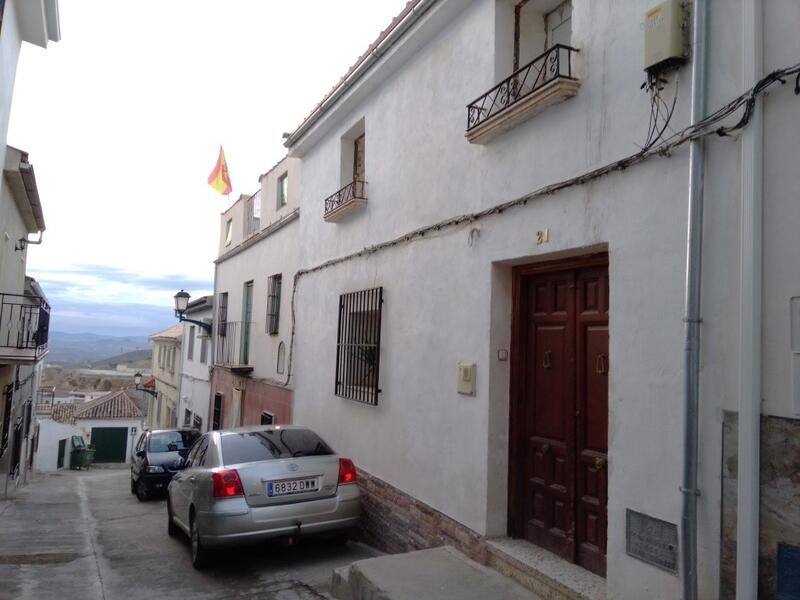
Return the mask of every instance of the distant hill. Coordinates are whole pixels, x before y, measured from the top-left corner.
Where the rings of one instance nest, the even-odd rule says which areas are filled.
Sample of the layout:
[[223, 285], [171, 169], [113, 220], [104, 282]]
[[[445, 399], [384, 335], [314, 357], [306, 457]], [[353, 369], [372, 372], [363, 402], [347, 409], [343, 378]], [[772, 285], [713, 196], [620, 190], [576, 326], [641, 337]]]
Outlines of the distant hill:
[[128, 336], [120, 337], [106, 336], [90, 333], [68, 333], [52, 331], [49, 334], [49, 353], [46, 359], [46, 364], [70, 367], [85, 367], [99, 361], [106, 363], [126, 353], [141, 351], [149, 352], [150, 345], [147, 336]]
[[149, 370], [151, 366], [151, 362], [152, 350], [149, 349], [145, 350], [135, 350], [123, 353], [117, 355], [92, 362], [89, 368], [96, 369], [107, 369], [111, 370], [116, 369], [118, 364], [124, 364], [131, 368], [135, 368]]

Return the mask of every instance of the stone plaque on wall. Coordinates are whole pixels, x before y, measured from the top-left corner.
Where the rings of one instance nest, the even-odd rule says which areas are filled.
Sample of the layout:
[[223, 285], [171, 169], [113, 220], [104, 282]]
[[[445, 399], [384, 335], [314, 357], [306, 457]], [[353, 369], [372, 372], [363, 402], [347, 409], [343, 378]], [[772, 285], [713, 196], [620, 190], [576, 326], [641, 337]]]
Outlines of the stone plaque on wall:
[[628, 509], [626, 515], [626, 550], [627, 554], [671, 573], [677, 573], [678, 567], [677, 561], [678, 553], [678, 534], [677, 525]]

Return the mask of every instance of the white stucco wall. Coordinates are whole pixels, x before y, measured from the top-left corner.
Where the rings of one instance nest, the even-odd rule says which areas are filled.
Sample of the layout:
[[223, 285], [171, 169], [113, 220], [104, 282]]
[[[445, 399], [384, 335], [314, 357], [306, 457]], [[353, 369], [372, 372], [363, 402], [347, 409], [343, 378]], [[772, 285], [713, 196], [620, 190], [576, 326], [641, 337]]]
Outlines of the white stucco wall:
[[[16, 4], [18, 0], [6, 0], [2, 26], [0, 30], [0, 166], [5, 163], [6, 143], [10, 111], [16, 72], [22, 40], [18, 25]], [[5, 185], [0, 177], [0, 190]]]
[[63, 468], [70, 468], [71, 436], [83, 434], [80, 430], [74, 426], [47, 419], [40, 419], [38, 423], [39, 427], [39, 435], [38, 448], [34, 460], [34, 470], [38, 472], [51, 472], [57, 470], [57, 464], [59, 441], [66, 439]]
[[[212, 337], [201, 338], [202, 331], [199, 326], [186, 323], [184, 327], [184, 336], [181, 348], [182, 356], [180, 378], [180, 396], [178, 404], [178, 426], [183, 425], [185, 412], [187, 410], [200, 417], [203, 421], [202, 430], [206, 431], [208, 427], [210, 388], [209, 368], [213, 365]], [[185, 316], [194, 320], [202, 321], [213, 318], [213, 307], [210, 306], [201, 310], [194, 310]], [[195, 335], [192, 359], [188, 355], [190, 345], [189, 338], [191, 334]], [[204, 338], [207, 346], [205, 362], [201, 361], [202, 354], [201, 350]]]
[[[688, 152], [685, 148], [585, 186], [532, 201], [525, 207], [304, 276], [298, 284], [294, 420], [312, 426], [360, 466], [483, 534], [506, 534], [509, 362], [497, 362], [497, 351], [510, 345], [510, 265], [600, 248], [609, 250], [611, 313], [610, 318], [608, 572], [609, 598], [674, 598], [680, 595], [679, 579], [625, 554], [625, 508], [631, 508], [676, 524], [680, 522], [683, 439], [684, 286]], [[300, 267], [307, 268], [449, 217], [491, 206], [635, 152], [648, 130], [649, 105], [642, 91], [643, 9], [641, 2], [575, 2], [572, 27], [581, 87], [578, 96], [548, 110], [481, 147], [465, 142], [466, 103], [496, 84], [494, 48], [505, 47], [494, 35], [494, 23], [502, 23], [491, 0], [461, 3], [461, 13], [424, 45], [395, 72], [373, 75], [383, 83], [349, 92], [340, 109], [327, 114], [293, 150], [302, 158]], [[721, 410], [738, 406], [739, 146], [737, 138], [708, 140], [703, 303], [700, 536], [700, 597], [714, 597], [718, 590]], [[798, 132], [797, 99], [784, 86], [767, 97], [765, 112], [765, 169], [764, 410], [772, 414], [792, 416], [787, 298], [800, 294], [797, 237], [796, 169], [791, 168]], [[335, 397], [333, 388], [339, 294], [382, 285], [384, 290], [379, 406], [371, 407]], [[710, 20], [710, 110], [742, 93], [739, 6], [714, 0]], [[322, 220], [322, 201], [340, 185], [340, 137], [362, 117], [365, 122], [368, 207], [333, 225]], [[800, 45], [789, 24], [800, 20], [796, 2], [765, 3], [765, 72], [797, 62]], [[477, 395], [467, 398], [456, 393], [457, 362], [477, 362]], [[689, 68], [681, 68], [675, 129], [688, 125]], [[550, 242], [537, 247], [534, 232], [549, 227]], [[427, 19], [430, 23], [453, 2], [443, 2]], [[480, 232], [468, 243], [472, 226]]]

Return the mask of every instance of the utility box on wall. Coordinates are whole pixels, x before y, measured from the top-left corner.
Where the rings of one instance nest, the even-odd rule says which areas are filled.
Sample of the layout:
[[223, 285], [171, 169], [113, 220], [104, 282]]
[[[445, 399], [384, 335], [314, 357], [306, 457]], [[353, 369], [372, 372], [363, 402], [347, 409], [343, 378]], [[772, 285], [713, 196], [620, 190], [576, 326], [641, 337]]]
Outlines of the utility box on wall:
[[684, 61], [686, 57], [684, 38], [684, 13], [682, 0], [666, 0], [645, 13], [644, 28], [645, 70], [657, 70], [671, 67]]

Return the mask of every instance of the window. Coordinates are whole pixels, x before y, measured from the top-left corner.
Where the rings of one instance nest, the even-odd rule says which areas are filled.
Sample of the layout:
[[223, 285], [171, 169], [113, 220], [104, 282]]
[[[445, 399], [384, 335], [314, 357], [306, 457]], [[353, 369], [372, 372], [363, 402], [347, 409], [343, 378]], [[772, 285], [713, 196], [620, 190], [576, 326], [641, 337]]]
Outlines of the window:
[[268, 278], [267, 313], [267, 333], [273, 335], [278, 333], [279, 329], [280, 305], [281, 296], [282, 274], [277, 274]]
[[200, 362], [207, 365], [208, 359], [208, 338], [204, 336], [201, 339], [200, 358]]
[[287, 429], [281, 428], [272, 430], [223, 434], [221, 440], [222, 457], [224, 465], [230, 465], [274, 459], [293, 458], [304, 456], [325, 456], [334, 454], [331, 448], [313, 431], [306, 429]]
[[277, 359], [276, 370], [278, 374], [283, 374], [285, 369], [285, 346], [284, 342], [280, 342], [278, 348], [277, 355]]
[[220, 393], [215, 393], [213, 409], [212, 422], [212, 430], [219, 430], [222, 425], [222, 411], [223, 395]]
[[202, 431], [203, 420], [202, 419], [199, 415], [195, 414], [193, 418], [193, 421], [192, 426], [196, 429], [200, 431]]
[[158, 364], [160, 368], [164, 368], [164, 364], [163, 347], [161, 344], [158, 344]]
[[572, 8], [571, 1], [568, 0], [557, 7], [545, 15], [545, 20], [546, 42], [544, 50], [547, 50], [557, 44], [567, 45], [571, 45], [571, 20]]
[[191, 421], [191, 418], [192, 414], [190, 410], [186, 409], [185, 408], [184, 421], [184, 426], [189, 426]]
[[261, 413], [260, 422], [261, 425], [272, 425], [274, 422], [274, 415], [268, 412], [265, 411]]
[[228, 292], [220, 293], [218, 313], [218, 335], [225, 338], [227, 331], [227, 323], [228, 301]]
[[288, 173], [285, 173], [279, 177], [277, 181], [277, 210], [287, 205], [288, 197]]
[[189, 455], [187, 467], [191, 468], [201, 465], [205, 456], [209, 443], [209, 436], [203, 436], [194, 445]]
[[187, 359], [189, 360], [193, 360], [194, 350], [195, 334], [196, 326], [189, 326], [188, 338]]
[[365, 134], [362, 134], [355, 139], [353, 143], [353, 181], [365, 181]]
[[228, 219], [226, 224], [226, 228], [225, 245], [226, 246], [230, 245], [232, 241], [232, 233], [233, 229], [232, 224], [232, 219]]
[[380, 337], [383, 289], [380, 287], [341, 295], [339, 305], [335, 387], [335, 395], [377, 406], [379, 387]]

